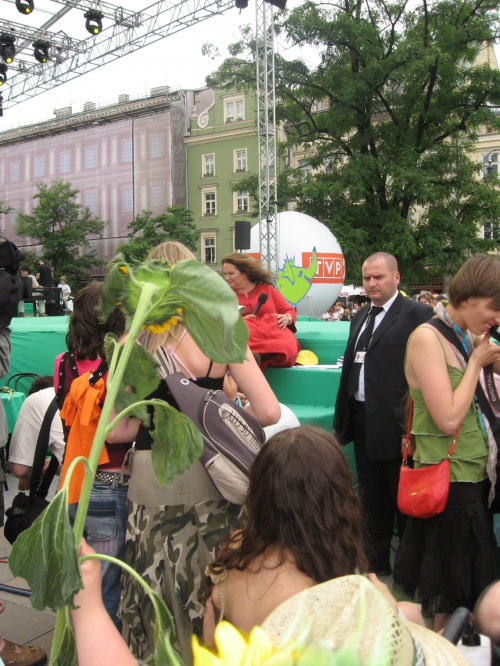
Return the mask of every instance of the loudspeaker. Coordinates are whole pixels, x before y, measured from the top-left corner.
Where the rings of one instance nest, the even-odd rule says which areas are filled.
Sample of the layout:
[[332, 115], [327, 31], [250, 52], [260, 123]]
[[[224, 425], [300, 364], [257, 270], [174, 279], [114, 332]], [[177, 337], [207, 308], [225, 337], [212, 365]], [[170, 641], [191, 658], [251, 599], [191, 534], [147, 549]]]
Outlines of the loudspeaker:
[[235, 223], [235, 250], [245, 250], [250, 249], [251, 225], [251, 221], [237, 220]]

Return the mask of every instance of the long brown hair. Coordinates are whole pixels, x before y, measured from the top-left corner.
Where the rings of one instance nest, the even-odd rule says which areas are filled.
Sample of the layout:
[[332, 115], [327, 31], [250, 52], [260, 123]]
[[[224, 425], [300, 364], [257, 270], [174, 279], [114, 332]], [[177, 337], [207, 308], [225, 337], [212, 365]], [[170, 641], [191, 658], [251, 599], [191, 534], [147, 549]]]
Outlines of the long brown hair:
[[[248, 493], [243, 511], [242, 529], [227, 537], [216, 560], [209, 569], [213, 574], [230, 569], [245, 570], [254, 559], [271, 550], [278, 554], [279, 564], [289, 555], [293, 558], [298, 569], [318, 583], [340, 576], [368, 571], [368, 563], [364, 550], [360, 504], [353, 487], [353, 477], [346, 459], [336, 439], [324, 430], [308, 425], [278, 432], [264, 445], [252, 466]], [[211, 593], [212, 584], [208, 576], [200, 593], [200, 600], [206, 602]]]
[[104, 338], [107, 333], [111, 332], [118, 336], [122, 335], [125, 329], [125, 319], [119, 308], [115, 308], [110, 314], [104, 323], [99, 320], [98, 308], [102, 294], [102, 283], [92, 282], [77, 292], [73, 305], [73, 311], [70, 317], [68, 332], [66, 338], [66, 343], [68, 351], [76, 352], [78, 360], [95, 360], [99, 358], [105, 358], [104, 345]]
[[232, 264], [254, 284], [262, 284], [273, 285], [273, 276], [272, 272], [265, 269], [259, 261], [249, 255], [235, 252], [228, 255], [223, 258], [221, 264], [223, 267], [226, 262]]

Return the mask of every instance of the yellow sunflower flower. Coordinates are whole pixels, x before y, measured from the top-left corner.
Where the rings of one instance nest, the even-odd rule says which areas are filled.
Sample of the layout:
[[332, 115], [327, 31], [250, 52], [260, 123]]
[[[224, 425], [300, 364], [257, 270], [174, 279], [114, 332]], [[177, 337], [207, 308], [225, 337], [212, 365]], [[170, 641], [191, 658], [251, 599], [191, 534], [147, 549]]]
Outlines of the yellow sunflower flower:
[[192, 645], [194, 660], [194, 666], [259, 666], [275, 652], [275, 648], [266, 633], [259, 627], [254, 627], [247, 641], [243, 636], [232, 624], [223, 621], [218, 624], [215, 630], [215, 639], [218, 651], [218, 656], [199, 644], [197, 637], [193, 636]]

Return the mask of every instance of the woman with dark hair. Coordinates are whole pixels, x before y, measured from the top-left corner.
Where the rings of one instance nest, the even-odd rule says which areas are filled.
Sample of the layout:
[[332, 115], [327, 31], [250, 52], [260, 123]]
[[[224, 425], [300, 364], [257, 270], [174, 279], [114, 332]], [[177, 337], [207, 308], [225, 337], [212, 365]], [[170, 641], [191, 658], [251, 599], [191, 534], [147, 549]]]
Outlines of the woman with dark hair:
[[353, 487], [352, 474], [339, 444], [333, 436], [319, 428], [304, 426], [278, 432], [263, 446], [252, 467], [248, 494], [243, 509], [242, 527], [227, 538], [213, 564], [208, 567], [199, 598], [205, 605], [204, 638], [212, 646], [215, 624], [224, 617], [242, 631], [248, 632], [256, 625], [260, 625], [273, 609], [285, 600], [304, 589], [336, 577], [368, 571], [368, 564], [363, 545], [360, 504]]
[[450, 486], [448, 500], [443, 512], [429, 519], [408, 518], [403, 538], [397, 553], [393, 577], [397, 587], [411, 593], [418, 587], [424, 615], [433, 619], [435, 631], [442, 628], [456, 608], [463, 606], [471, 609], [483, 588], [497, 577], [496, 544], [489, 505], [493, 501], [497, 448], [491, 429], [477, 402], [475, 395], [483, 368], [492, 364], [495, 373], [500, 372], [500, 347], [489, 341], [489, 330], [500, 323], [500, 260], [487, 256], [479, 256], [469, 259], [450, 282], [449, 303], [445, 308], [440, 302], [435, 309], [436, 317], [417, 328], [409, 339], [405, 364], [405, 372], [414, 406], [412, 428], [416, 443], [414, 458], [415, 468], [422, 468], [446, 459], [456, 431], [460, 428], [454, 451], [450, 459]]
[[233, 253], [222, 258], [222, 269], [225, 280], [237, 296], [239, 305], [245, 308], [243, 316], [250, 333], [249, 346], [252, 352], [260, 355], [262, 370], [268, 365], [276, 367], [289, 367], [294, 366], [300, 347], [294, 334], [296, 330], [295, 325], [297, 315], [294, 309], [273, 285], [271, 272], [263, 268], [259, 261], [248, 255], [239, 253]]
[[[71, 463], [79, 454], [88, 457], [104, 400], [107, 375], [104, 346], [105, 335], [109, 332], [119, 336], [124, 332], [125, 322], [122, 312], [116, 307], [104, 323], [99, 320], [98, 309], [102, 292], [102, 284], [94, 282], [81, 289], [74, 298], [74, 309], [70, 317], [66, 341], [68, 352], [58, 355], [55, 362], [54, 386], [63, 421], [66, 447], [61, 478], [61, 486]], [[98, 553], [121, 557], [125, 540], [127, 509], [127, 481], [122, 474], [122, 466], [129, 444], [107, 444], [102, 454], [92, 489], [85, 527], [85, 538]], [[120, 585], [121, 567], [105, 562], [103, 566], [103, 600], [110, 617], [120, 630], [121, 624], [116, 615], [120, 597]], [[83, 465], [78, 465], [72, 475], [69, 490], [70, 517], [75, 518], [84, 475]], [[88, 391], [93, 384], [92, 393]]]

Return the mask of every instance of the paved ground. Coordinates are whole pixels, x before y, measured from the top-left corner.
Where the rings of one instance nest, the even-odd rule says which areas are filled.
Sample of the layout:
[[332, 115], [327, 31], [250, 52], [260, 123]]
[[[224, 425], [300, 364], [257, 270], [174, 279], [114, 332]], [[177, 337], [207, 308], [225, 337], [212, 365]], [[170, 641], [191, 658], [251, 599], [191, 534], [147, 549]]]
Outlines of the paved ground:
[[[0, 614], [0, 636], [21, 644], [35, 644], [44, 648], [49, 655], [53, 638], [55, 622], [55, 614], [50, 611], [39, 612], [32, 609], [29, 597], [6, 592], [0, 589], [0, 600], [4, 606], [3, 610]], [[0, 585], [7, 585], [20, 588], [27, 589], [26, 583], [23, 579], [13, 578], [7, 563], [0, 563]], [[8, 479], [9, 490], [4, 493], [6, 507], [10, 506], [13, 498], [17, 493], [17, 479], [9, 474]], [[0, 530], [0, 559], [5, 560], [9, 555], [11, 546], [3, 536], [3, 526]], [[52, 486], [58, 485], [54, 481]]]

